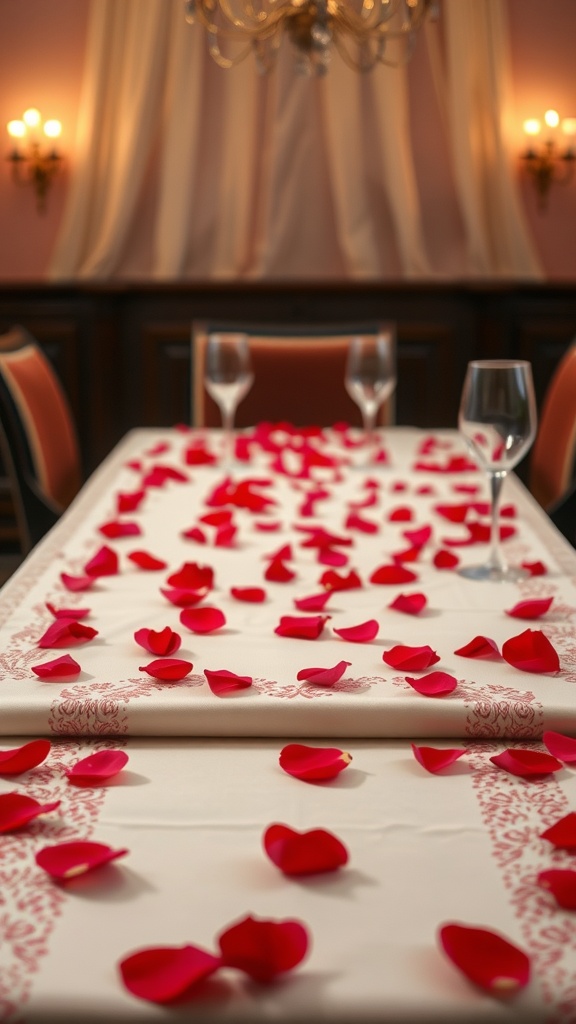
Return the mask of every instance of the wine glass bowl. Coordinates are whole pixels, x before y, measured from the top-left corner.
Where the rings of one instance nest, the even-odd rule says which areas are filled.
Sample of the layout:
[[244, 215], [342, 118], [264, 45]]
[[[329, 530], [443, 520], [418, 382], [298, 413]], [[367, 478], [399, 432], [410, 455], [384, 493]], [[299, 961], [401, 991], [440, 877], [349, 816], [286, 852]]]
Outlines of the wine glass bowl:
[[389, 325], [375, 335], [357, 335], [352, 337], [349, 344], [345, 376], [345, 386], [350, 396], [360, 409], [367, 442], [372, 441], [379, 411], [384, 402], [393, 394], [396, 384], [395, 347], [395, 334], [393, 326]]
[[248, 335], [239, 333], [217, 333], [209, 335], [206, 346], [204, 381], [206, 390], [219, 407], [228, 451], [231, 452], [235, 417], [237, 408], [252, 386], [254, 378], [251, 366]]
[[458, 420], [459, 430], [475, 460], [488, 476], [491, 493], [491, 550], [488, 561], [482, 565], [462, 568], [460, 574], [469, 578], [502, 581], [513, 581], [526, 577], [528, 573], [520, 568], [507, 565], [500, 550], [499, 527], [499, 505], [501, 490], [507, 474], [524, 456], [532, 445], [536, 434], [537, 419], [531, 363], [520, 360], [478, 360], [469, 362], [463, 387]]

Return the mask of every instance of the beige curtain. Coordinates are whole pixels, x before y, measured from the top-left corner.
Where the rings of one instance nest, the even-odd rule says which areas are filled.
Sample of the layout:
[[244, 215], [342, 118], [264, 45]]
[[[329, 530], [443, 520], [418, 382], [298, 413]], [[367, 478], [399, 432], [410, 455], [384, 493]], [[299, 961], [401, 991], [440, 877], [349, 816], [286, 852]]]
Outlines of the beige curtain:
[[[452, 275], [457, 265], [459, 276], [538, 276], [539, 270], [522, 217], [503, 141], [507, 67], [506, 25], [500, 0], [443, 0], [441, 22], [428, 32], [428, 56], [437, 92], [432, 100], [411, 88], [410, 68], [379, 67], [367, 75], [356, 74], [334, 55], [328, 74], [321, 79], [296, 76], [290, 47], [283, 49], [275, 72], [259, 78], [251, 58], [228, 72], [216, 67], [208, 55], [203, 32], [186, 24], [181, 0], [92, 0], [74, 173], [66, 211], [51, 268], [52, 279], [154, 278], [159, 279], [425, 279]], [[444, 119], [451, 164], [446, 180], [454, 183], [460, 251], [454, 250], [455, 231], [447, 232], [447, 252], [436, 233], [431, 241], [425, 194], [426, 173], [415, 165], [413, 104], [436, 102]]]

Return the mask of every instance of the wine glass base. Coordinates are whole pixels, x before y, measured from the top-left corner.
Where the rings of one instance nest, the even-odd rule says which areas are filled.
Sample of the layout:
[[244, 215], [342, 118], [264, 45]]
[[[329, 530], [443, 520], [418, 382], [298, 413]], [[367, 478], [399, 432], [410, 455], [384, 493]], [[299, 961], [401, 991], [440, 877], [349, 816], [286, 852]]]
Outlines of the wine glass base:
[[470, 566], [459, 569], [457, 573], [465, 578], [479, 581], [508, 582], [516, 582], [526, 579], [530, 576], [529, 572], [521, 567], [509, 566], [496, 567], [489, 564]]

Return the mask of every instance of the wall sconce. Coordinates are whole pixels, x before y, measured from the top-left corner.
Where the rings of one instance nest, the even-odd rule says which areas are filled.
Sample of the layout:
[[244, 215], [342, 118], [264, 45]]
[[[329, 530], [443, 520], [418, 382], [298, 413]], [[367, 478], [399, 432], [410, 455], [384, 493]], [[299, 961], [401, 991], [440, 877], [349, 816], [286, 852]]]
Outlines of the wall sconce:
[[[8, 158], [12, 164], [13, 179], [20, 184], [31, 184], [35, 190], [38, 210], [42, 213], [46, 207], [46, 196], [53, 179], [61, 168], [61, 157], [53, 145], [52, 148], [43, 147], [40, 140], [41, 134], [49, 140], [59, 138], [61, 131], [61, 122], [52, 119], [42, 122], [41, 114], [36, 108], [30, 108], [23, 113], [22, 119], [10, 121], [7, 126], [8, 133], [14, 141], [14, 147]], [[19, 139], [24, 144], [24, 148], [20, 148]]]
[[[533, 118], [524, 121], [524, 131], [531, 141], [523, 156], [526, 168], [535, 185], [538, 198], [538, 205], [541, 210], [546, 208], [549, 191], [553, 183], [567, 184], [573, 176], [576, 153], [574, 146], [574, 137], [576, 133], [576, 118], [572, 117], [560, 120], [558, 112], [551, 109], [544, 114], [544, 123], [548, 133], [546, 138], [538, 139], [542, 128], [541, 121]], [[561, 149], [554, 132], [559, 128], [567, 138], [566, 149]]]

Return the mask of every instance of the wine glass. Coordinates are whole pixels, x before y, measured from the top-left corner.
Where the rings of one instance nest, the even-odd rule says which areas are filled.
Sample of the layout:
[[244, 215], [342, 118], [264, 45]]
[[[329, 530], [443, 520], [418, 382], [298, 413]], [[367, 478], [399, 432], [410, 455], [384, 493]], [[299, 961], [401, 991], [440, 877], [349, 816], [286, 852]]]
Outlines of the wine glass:
[[230, 460], [233, 453], [233, 432], [236, 409], [253, 385], [254, 377], [251, 367], [248, 336], [242, 333], [215, 333], [208, 336], [206, 348], [204, 382], [207, 391], [219, 407], [225, 436], [225, 449]]
[[508, 566], [501, 552], [499, 532], [499, 507], [502, 487], [507, 474], [529, 450], [536, 433], [537, 419], [531, 363], [518, 360], [478, 360], [469, 363], [463, 387], [458, 422], [459, 429], [477, 462], [487, 473], [490, 485], [491, 503], [491, 533], [489, 558], [485, 564], [462, 568], [459, 574], [477, 580], [512, 581], [524, 578], [529, 574], [521, 568]]
[[366, 441], [373, 444], [375, 438], [374, 434], [378, 412], [381, 406], [393, 393], [396, 383], [395, 354], [395, 333], [393, 325], [384, 327], [377, 335], [360, 335], [352, 337], [349, 344], [345, 377], [345, 387], [353, 401], [359, 406], [362, 416]]

